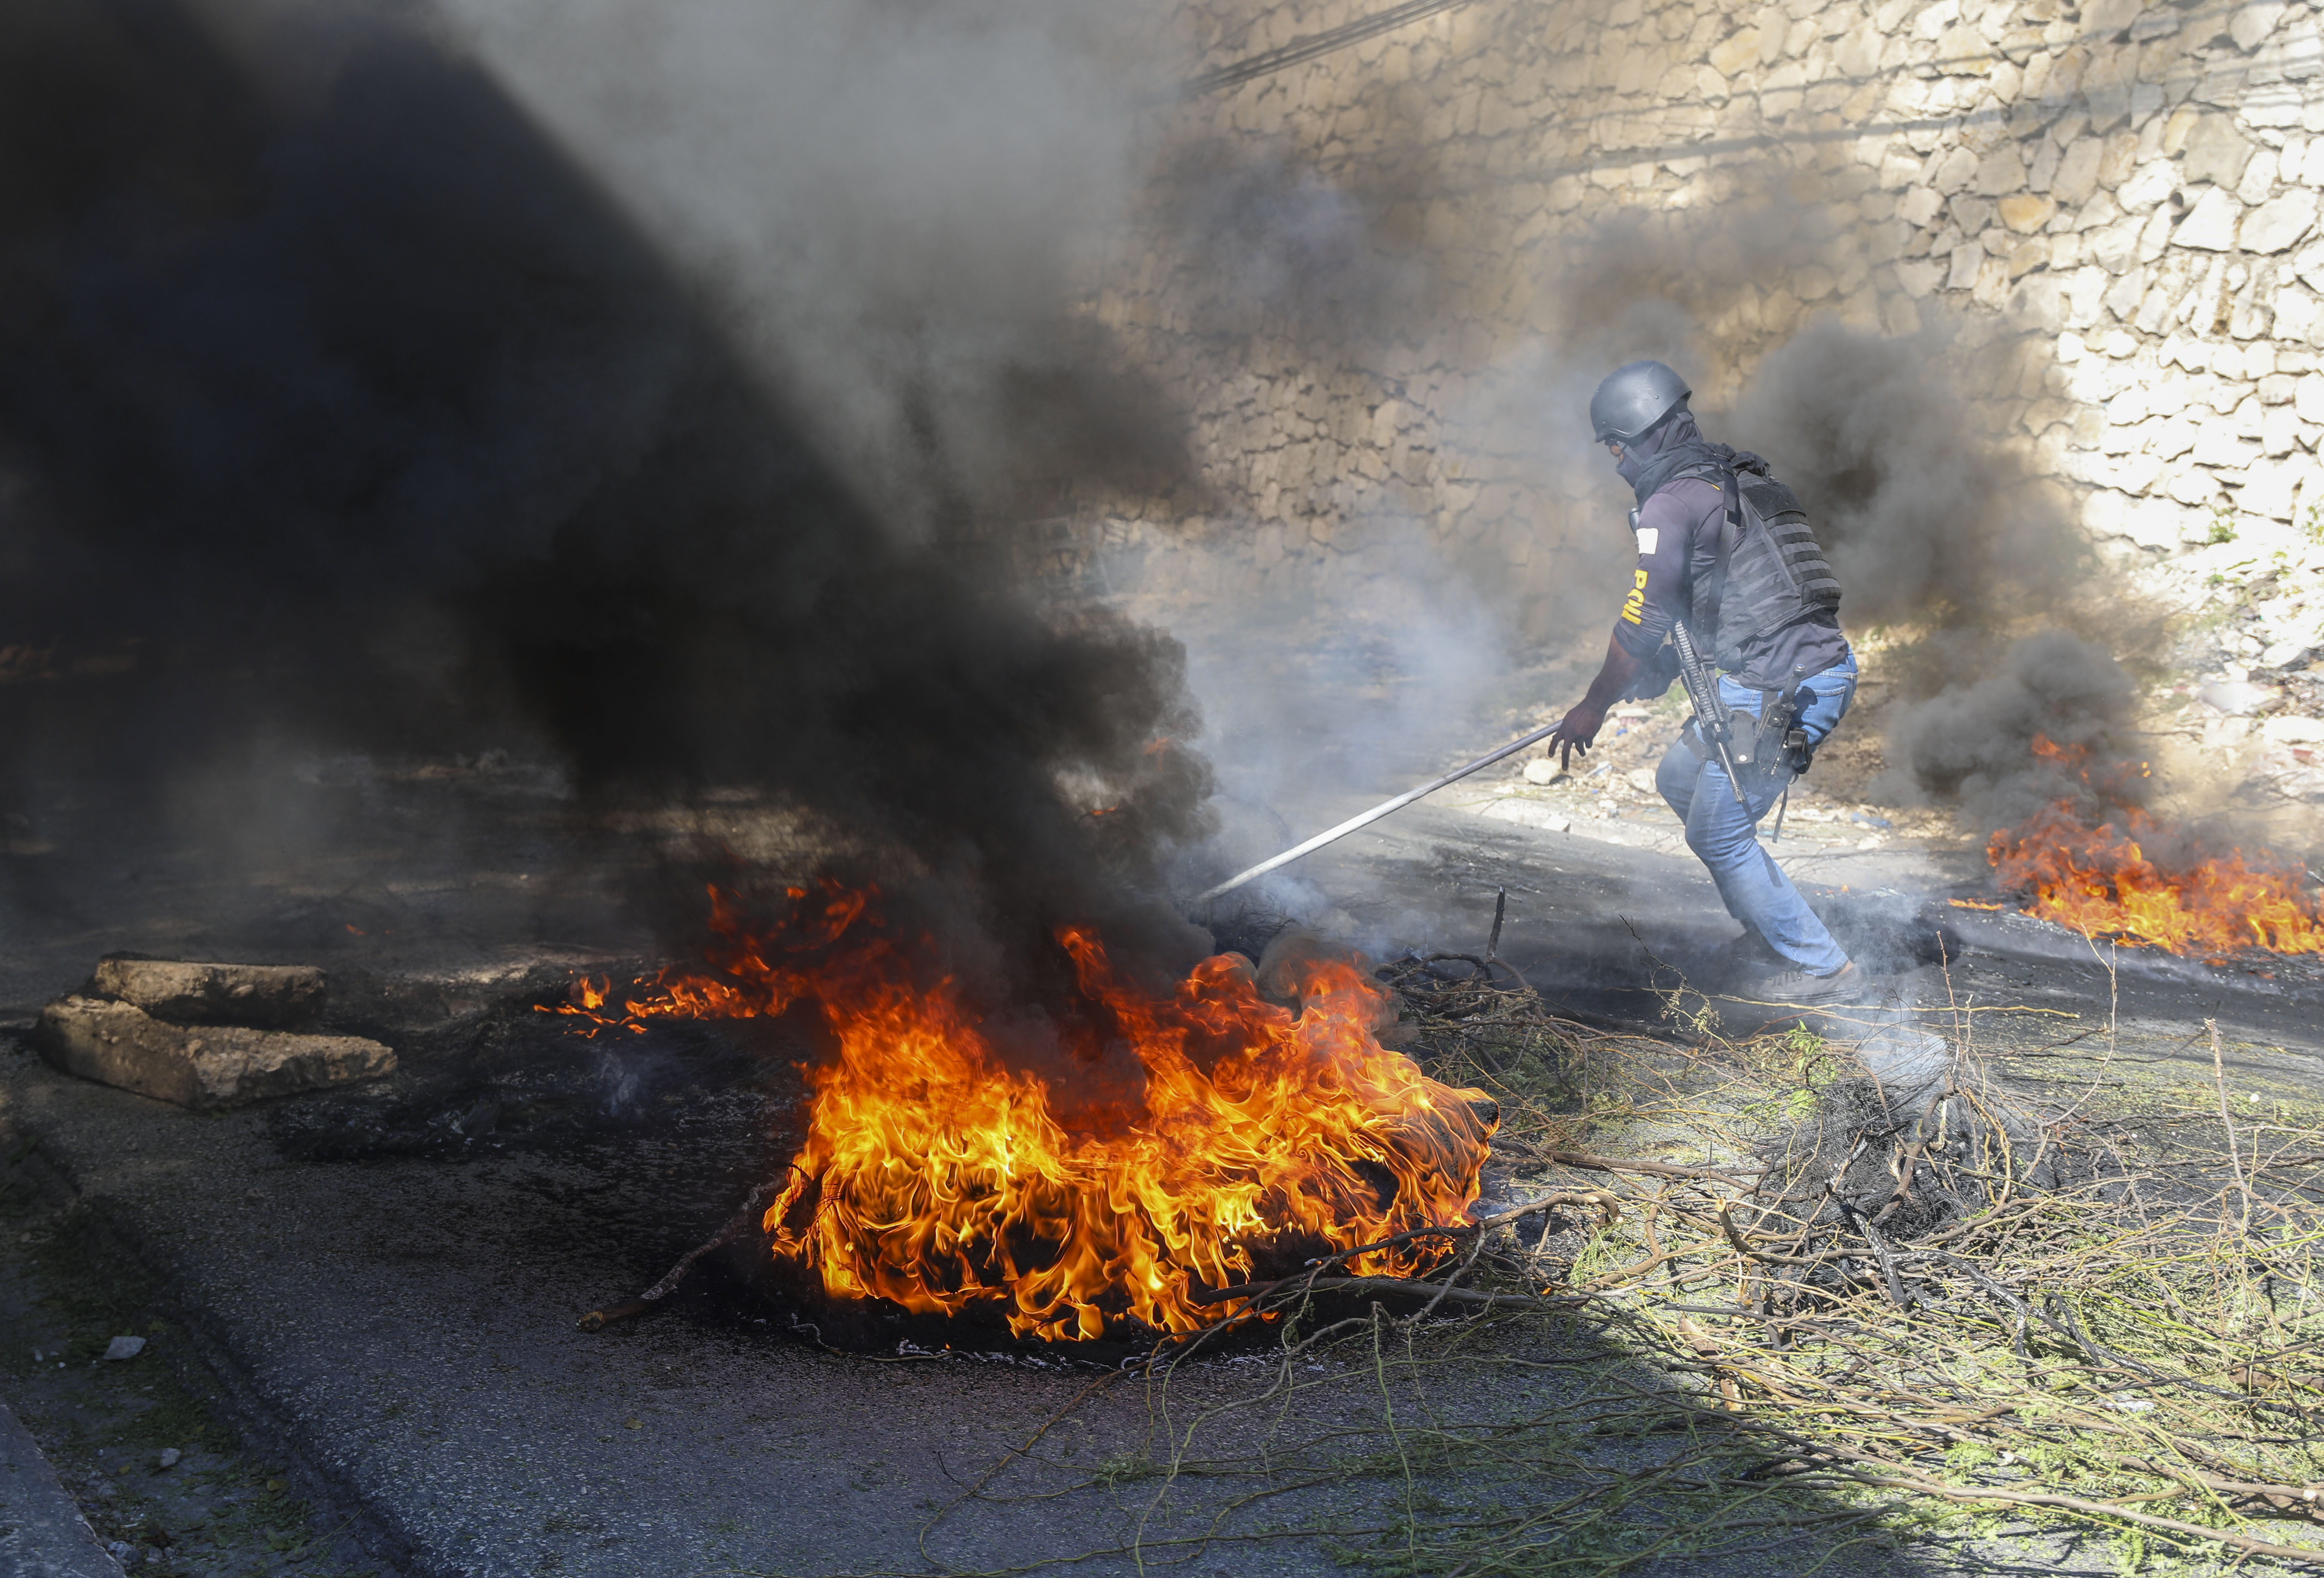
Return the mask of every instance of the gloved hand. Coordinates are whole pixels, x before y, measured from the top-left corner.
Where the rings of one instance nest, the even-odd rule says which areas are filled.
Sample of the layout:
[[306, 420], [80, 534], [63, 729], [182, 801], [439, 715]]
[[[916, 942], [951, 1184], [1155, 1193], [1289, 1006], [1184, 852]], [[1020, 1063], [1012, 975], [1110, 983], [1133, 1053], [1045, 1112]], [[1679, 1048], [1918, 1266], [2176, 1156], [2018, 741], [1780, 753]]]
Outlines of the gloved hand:
[[1577, 752], [1585, 757], [1605, 721], [1605, 708], [1585, 700], [1570, 710], [1548, 739], [1548, 748], [1558, 754], [1562, 768], [1570, 770], [1572, 755]]

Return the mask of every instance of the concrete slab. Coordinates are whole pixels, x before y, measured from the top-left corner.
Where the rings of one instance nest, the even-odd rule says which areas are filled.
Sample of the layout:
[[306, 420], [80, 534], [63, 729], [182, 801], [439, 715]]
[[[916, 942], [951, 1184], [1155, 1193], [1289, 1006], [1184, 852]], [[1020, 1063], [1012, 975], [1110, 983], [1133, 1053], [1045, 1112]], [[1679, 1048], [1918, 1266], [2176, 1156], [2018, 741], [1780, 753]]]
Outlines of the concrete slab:
[[99, 961], [91, 978], [92, 995], [131, 1004], [159, 1019], [180, 1025], [223, 1024], [285, 1029], [305, 1027], [320, 1019], [327, 1005], [327, 982], [324, 972], [312, 966], [216, 964], [114, 956]]
[[128, 1003], [71, 994], [44, 1007], [33, 1037], [44, 1058], [58, 1070], [198, 1111], [219, 1111], [270, 1098], [374, 1079], [394, 1072], [395, 1056], [385, 1045], [362, 1037], [314, 1035], [213, 1024], [187, 1027], [165, 1022]]

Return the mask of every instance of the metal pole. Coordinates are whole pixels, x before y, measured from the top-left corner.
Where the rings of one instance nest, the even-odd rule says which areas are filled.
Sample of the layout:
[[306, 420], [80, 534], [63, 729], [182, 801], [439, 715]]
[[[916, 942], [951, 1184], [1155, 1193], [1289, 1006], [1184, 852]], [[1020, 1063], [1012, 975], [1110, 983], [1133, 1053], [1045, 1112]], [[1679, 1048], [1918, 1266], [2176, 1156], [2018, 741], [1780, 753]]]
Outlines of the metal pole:
[[1528, 734], [1425, 784], [1391, 798], [1297, 845], [1260, 863], [1197, 896], [1194, 901], [1197, 905], [1208, 902], [1259, 877], [1333, 842], [1490, 764], [1499, 761], [1554, 734], [1559, 725], [1553, 724]]

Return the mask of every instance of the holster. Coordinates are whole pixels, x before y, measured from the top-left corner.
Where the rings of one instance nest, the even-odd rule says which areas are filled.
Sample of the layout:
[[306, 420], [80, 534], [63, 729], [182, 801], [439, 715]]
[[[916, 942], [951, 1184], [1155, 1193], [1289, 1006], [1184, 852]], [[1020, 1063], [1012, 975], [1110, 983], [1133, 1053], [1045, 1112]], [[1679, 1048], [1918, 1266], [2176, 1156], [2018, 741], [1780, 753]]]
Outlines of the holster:
[[[1814, 749], [1797, 722], [1807, 698], [1803, 691], [1763, 690], [1757, 716], [1744, 708], [1732, 709], [1729, 717], [1729, 750], [1739, 773], [1790, 779], [1803, 774], [1812, 763]], [[1699, 720], [1691, 717], [1681, 740], [1698, 759], [1711, 760], [1716, 753], [1701, 735]]]

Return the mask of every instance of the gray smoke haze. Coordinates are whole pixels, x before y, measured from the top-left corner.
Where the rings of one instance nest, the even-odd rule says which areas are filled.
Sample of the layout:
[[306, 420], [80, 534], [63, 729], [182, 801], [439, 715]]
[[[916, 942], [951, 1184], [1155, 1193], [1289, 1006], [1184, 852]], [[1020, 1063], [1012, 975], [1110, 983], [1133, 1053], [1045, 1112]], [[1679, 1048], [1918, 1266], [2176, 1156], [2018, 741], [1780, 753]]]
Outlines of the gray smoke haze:
[[1139, 485], [1167, 484], [1181, 464], [1183, 423], [1107, 349], [1102, 331], [1072, 308], [1089, 265], [1119, 228], [1150, 162], [1157, 120], [1183, 63], [1167, 47], [1157, 0], [1092, 7], [1055, 0], [978, 0], [939, 7], [815, 0], [780, 5], [732, 0], [439, 0], [456, 34], [720, 305], [724, 324], [755, 368], [791, 396], [825, 457], [890, 524], [926, 533], [952, 518], [1054, 503], [1022, 494], [1028, 484], [1102, 472]]

